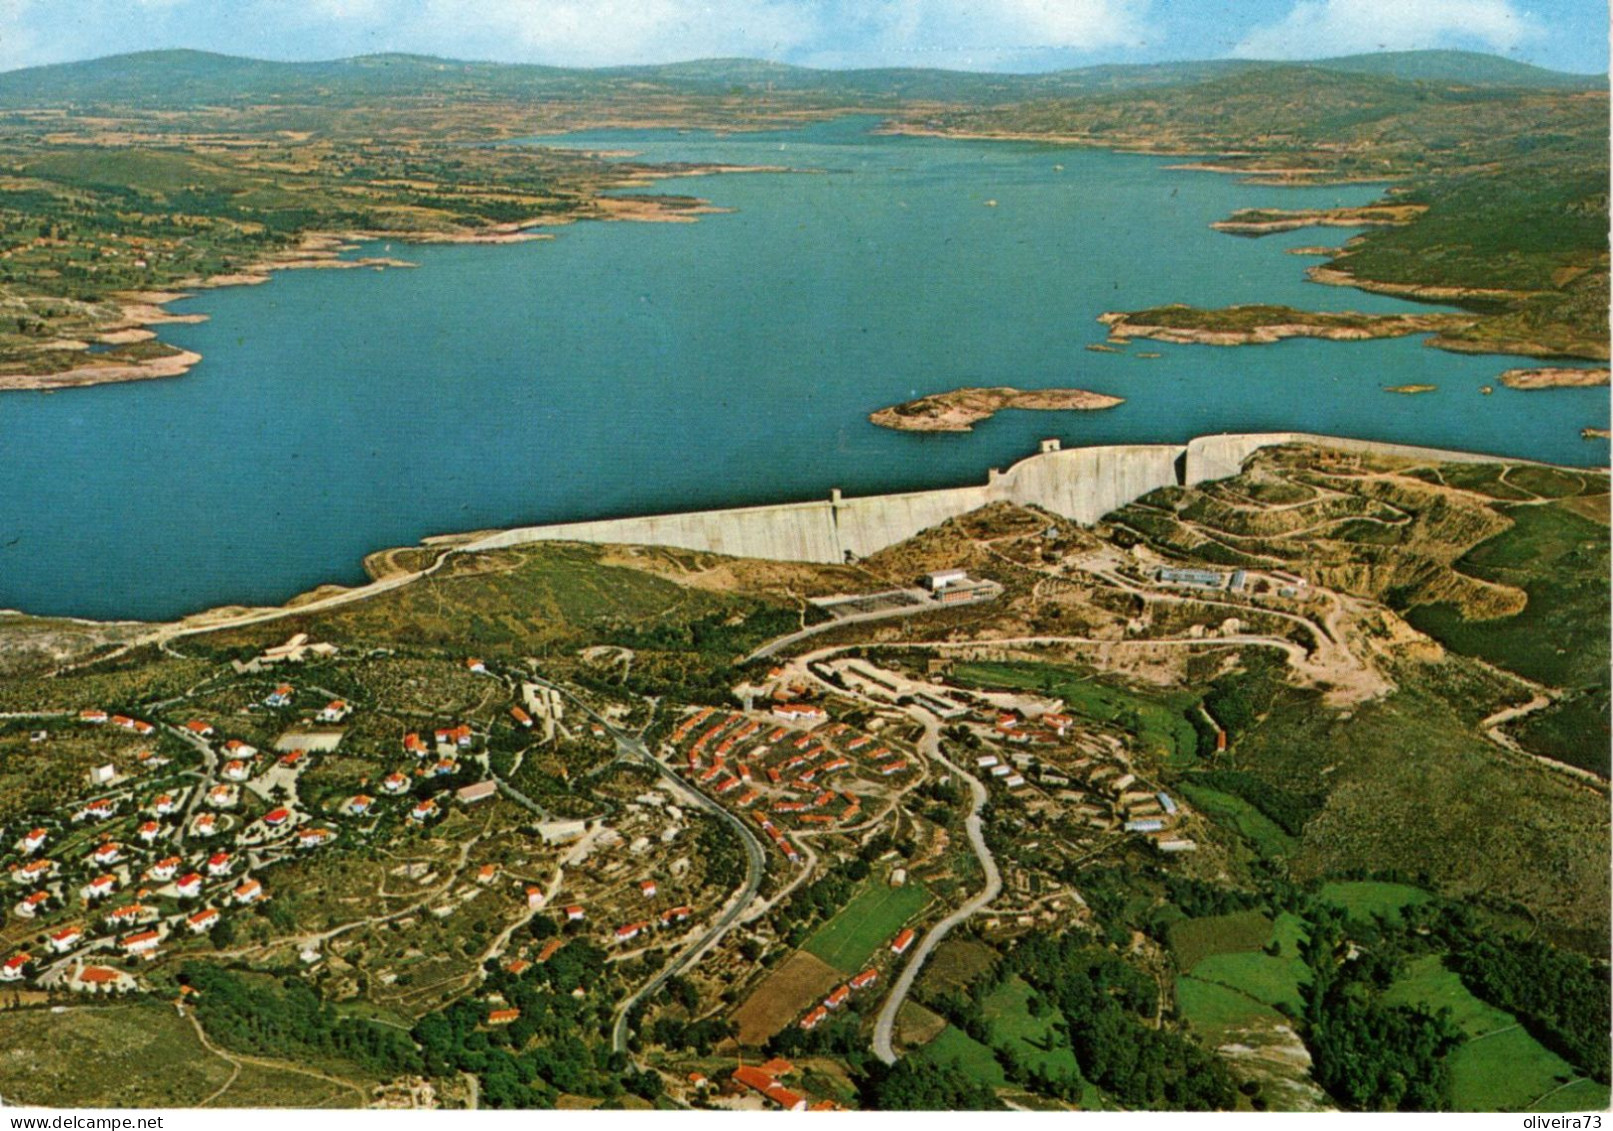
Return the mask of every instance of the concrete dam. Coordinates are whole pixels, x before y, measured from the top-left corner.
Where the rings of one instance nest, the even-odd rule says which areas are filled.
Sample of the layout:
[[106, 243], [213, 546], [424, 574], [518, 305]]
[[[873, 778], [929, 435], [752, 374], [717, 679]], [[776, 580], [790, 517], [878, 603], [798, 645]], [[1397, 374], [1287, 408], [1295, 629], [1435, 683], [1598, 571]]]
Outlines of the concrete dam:
[[[1160, 487], [1190, 485], [1237, 475], [1250, 455], [1263, 448], [1300, 442], [1330, 449], [1445, 462], [1500, 463], [1501, 457], [1292, 432], [1219, 435], [1197, 438], [1184, 445], [1114, 445], [1063, 449], [1057, 440], [1044, 441], [1040, 451], [1002, 471], [992, 469], [985, 485], [849, 498], [836, 491], [826, 500], [513, 528], [479, 538], [463, 548], [475, 552], [543, 541], [654, 545], [762, 559], [836, 564], [865, 557], [951, 519], [999, 501], [1034, 506], [1086, 525]], [[1507, 458], [1508, 463], [1534, 462]]]

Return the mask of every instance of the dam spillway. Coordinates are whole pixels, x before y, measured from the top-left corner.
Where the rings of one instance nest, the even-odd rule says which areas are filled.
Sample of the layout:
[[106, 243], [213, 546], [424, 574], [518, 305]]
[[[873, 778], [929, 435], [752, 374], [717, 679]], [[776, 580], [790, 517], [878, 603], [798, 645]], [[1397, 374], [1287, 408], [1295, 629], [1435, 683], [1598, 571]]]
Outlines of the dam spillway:
[[664, 546], [757, 559], [837, 564], [868, 556], [944, 522], [998, 501], [1033, 506], [1087, 526], [1153, 491], [1169, 486], [1189, 486], [1238, 475], [1249, 456], [1264, 448], [1291, 444], [1449, 463], [1534, 463], [1528, 460], [1296, 432], [1206, 435], [1180, 445], [1108, 445], [1065, 449], [1055, 440], [1043, 441], [1042, 450], [1002, 471], [992, 470], [983, 485], [845, 498], [837, 491], [825, 500], [530, 526], [500, 531], [476, 539], [460, 549], [473, 552], [547, 541]]

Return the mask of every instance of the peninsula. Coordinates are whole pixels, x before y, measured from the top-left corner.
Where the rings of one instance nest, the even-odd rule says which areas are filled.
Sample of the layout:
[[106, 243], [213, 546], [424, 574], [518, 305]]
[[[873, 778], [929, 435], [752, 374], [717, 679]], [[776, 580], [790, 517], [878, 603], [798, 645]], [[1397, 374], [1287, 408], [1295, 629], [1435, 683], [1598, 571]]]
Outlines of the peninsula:
[[1549, 388], [1573, 388], [1607, 386], [1609, 382], [1609, 370], [1605, 368], [1546, 367], [1542, 368], [1520, 368], [1507, 370], [1499, 378], [1501, 384], [1513, 389], [1526, 390]]
[[1475, 316], [1454, 314], [1365, 314], [1353, 312], [1311, 312], [1280, 305], [1253, 304], [1206, 310], [1179, 303], [1130, 312], [1105, 312], [1097, 320], [1108, 326], [1112, 342], [1142, 337], [1174, 343], [1229, 346], [1273, 343], [1286, 338], [1306, 337], [1336, 340], [1360, 340], [1459, 330], [1475, 322]]
[[988, 419], [1005, 408], [1048, 411], [1092, 411], [1110, 408], [1123, 403], [1124, 398], [1078, 389], [1047, 389], [1023, 391], [1009, 387], [976, 388], [966, 387], [949, 392], [931, 395], [876, 411], [868, 416], [871, 422], [882, 427], [905, 431], [942, 432], [970, 432], [975, 423]]
[[1349, 227], [1399, 226], [1410, 223], [1426, 210], [1426, 206], [1411, 204], [1377, 204], [1361, 207], [1294, 210], [1255, 208], [1238, 210], [1224, 220], [1211, 223], [1211, 229], [1233, 234], [1259, 236], [1318, 226]]

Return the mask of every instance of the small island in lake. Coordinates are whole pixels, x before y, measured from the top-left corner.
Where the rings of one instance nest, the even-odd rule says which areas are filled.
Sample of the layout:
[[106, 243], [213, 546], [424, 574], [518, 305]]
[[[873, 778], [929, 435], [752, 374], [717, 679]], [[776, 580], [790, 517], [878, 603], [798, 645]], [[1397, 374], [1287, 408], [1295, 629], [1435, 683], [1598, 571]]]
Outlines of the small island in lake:
[[1438, 385], [1421, 383], [1385, 386], [1383, 391], [1399, 394], [1412, 395], [1432, 392], [1437, 390]]
[[871, 413], [868, 419], [878, 426], [907, 431], [969, 432], [975, 423], [987, 419], [1004, 409], [1019, 409], [1053, 411], [1089, 411], [1109, 408], [1123, 403], [1123, 398], [1077, 389], [1047, 389], [1024, 391], [1008, 387], [964, 388], [923, 397]]
[[1510, 388], [1522, 390], [1549, 388], [1568, 388], [1605, 386], [1609, 384], [1609, 370], [1604, 368], [1547, 367], [1510, 369], [1500, 375], [1500, 383]]

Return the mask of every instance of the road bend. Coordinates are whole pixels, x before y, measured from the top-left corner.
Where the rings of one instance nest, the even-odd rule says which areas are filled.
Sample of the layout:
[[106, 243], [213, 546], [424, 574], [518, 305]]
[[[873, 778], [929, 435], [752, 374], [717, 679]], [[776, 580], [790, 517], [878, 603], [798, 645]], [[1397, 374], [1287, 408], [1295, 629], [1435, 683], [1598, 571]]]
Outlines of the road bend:
[[711, 925], [677, 953], [667, 965], [619, 1005], [611, 1028], [612, 1051], [627, 1052], [628, 1020], [638, 1004], [655, 994], [673, 977], [692, 967], [735, 926], [759, 894], [767, 856], [759, 838], [736, 816], [676, 775], [673, 770], [655, 757], [640, 737], [622, 731], [568, 690], [533, 675], [531, 680], [559, 692], [611, 735], [623, 760], [640, 761], [654, 769], [675, 796], [726, 823], [739, 837], [746, 856], [746, 879]]
[[894, 1026], [897, 1016], [928, 956], [953, 928], [986, 906], [1000, 894], [1002, 887], [1000, 871], [985, 841], [980, 813], [987, 800], [987, 789], [978, 779], [952, 762], [942, 753], [939, 737], [939, 720], [926, 716], [925, 733], [919, 747], [925, 754], [954, 773], [968, 785], [972, 796], [971, 810], [965, 821], [966, 831], [972, 847], [983, 868], [986, 882], [980, 892], [929, 930], [923, 937], [896, 981], [876, 1021], [872, 1047], [875, 1055], [888, 1066], [898, 1060], [893, 1045]]

